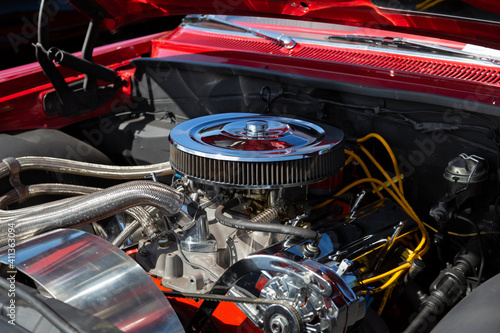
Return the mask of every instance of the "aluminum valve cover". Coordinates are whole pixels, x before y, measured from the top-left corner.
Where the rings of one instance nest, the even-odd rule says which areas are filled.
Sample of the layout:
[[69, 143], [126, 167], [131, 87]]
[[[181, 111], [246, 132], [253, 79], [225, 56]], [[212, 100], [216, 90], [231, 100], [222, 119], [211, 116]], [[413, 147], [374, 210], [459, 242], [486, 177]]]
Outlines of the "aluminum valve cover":
[[173, 168], [176, 172], [198, 182], [235, 188], [256, 188], [260, 189], [297, 186], [316, 182], [336, 174], [344, 163], [343, 143], [344, 134], [340, 129], [326, 125], [319, 125], [305, 120], [247, 113], [225, 113], [192, 119], [176, 126], [170, 133], [171, 152], [170, 161]]

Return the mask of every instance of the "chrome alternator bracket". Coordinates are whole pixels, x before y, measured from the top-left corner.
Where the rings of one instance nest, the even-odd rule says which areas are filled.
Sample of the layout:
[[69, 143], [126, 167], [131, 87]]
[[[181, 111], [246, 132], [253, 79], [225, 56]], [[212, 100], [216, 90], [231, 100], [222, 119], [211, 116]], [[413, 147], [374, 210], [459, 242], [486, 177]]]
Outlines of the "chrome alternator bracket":
[[[213, 288], [211, 295], [190, 295], [196, 298], [205, 300], [190, 324], [194, 331], [201, 330], [206, 320], [213, 312], [221, 301], [235, 302], [255, 325], [266, 332], [301, 332], [305, 331], [328, 332], [343, 332], [344, 328], [353, 324], [364, 316], [365, 307], [363, 298], [357, 297], [345, 281], [331, 268], [310, 260], [299, 263], [281, 257], [266, 255], [253, 255], [237, 262], [223, 274]], [[266, 277], [268, 281], [261, 291], [259, 299], [238, 285], [238, 281], [247, 275], [259, 273]], [[185, 293], [182, 297], [189, 297]]]

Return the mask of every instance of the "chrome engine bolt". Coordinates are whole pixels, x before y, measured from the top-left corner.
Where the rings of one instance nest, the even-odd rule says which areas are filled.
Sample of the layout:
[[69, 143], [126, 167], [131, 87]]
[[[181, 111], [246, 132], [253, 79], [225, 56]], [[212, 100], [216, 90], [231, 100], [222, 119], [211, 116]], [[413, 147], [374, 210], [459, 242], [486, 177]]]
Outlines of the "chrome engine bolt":
[[270, 323], [271, 331], [274, 333], [290, 333], [288, 320], [282, 315], [280, 314], [275, 314], [271, 319]]

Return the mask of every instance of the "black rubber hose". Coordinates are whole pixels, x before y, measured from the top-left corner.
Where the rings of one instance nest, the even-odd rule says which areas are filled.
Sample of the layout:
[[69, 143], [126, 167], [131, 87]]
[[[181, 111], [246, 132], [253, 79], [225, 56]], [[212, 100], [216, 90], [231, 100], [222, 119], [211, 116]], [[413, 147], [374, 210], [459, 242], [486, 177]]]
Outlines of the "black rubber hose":
[[233, 219], [223, 214], [226, 210], [236, 206], [241, 202], [236, 198], [234, 198], [216, 208], [215, 215], [216, 219], [222, 224], [237, 229], [275, 233], [291, 235], [307, 239], [316, 239], [319, 235], [313, 230], [297, 227], [278, 224], [268, 224], [258, 223], [245, 219]]
[[429, 321], [436, 318], [433, 309], [431, 305], [426, 305], [413, 320], [403, 333], [412, 333], [428, 331], [432, 323]]
[[478, 226], [473, 221], [466, 217], [462, 215], [457, 215], [457, 219], [461, 220], [471, 225], [474, 229], [477, 235], [477, 238], [480, 255], [480, 265], [478, 274], [477, 278], [477, 282], [476, 286], [480, 286], [485, 262], [485, 257], [482, 245], [481, 236], [481, 232]]
[[472, 270], [469, 263], [459, 260], [453, 267], [444, 269], [435, 281], [431, 285], [431, 292], [424, 302], [424, 307], [414, 319], [403, 333], [409, 333], [426, 332], [435, 325], [435, 320], [445, 309], [458, 301], [458, 297], [465, 291], [467, 274]]

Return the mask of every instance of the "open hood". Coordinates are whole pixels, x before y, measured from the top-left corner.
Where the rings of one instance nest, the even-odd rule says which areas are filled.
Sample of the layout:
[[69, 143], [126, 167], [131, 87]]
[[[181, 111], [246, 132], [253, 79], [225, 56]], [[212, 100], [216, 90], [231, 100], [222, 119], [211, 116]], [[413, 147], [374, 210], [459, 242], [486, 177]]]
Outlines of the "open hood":
[[[90, 17], [97, 14], [104, 17], [104, 23], [108, 29], [113, 29], [134, 21], [161, 16], [196, 14], [218, 14], [266, 16], [332, 23], [361, 27], [374, 28], [446, 39], [493, 48], [500, 49], [500, 4], [495, 0], [434, 1], [424, 0], [415, 6], [415, 1], [365, 0], [238, 0], [216, 0], [212, 1], [196, 0], [70, 0], [73, 5]], [[448, 5], [443, 7], [443, 3]]]

